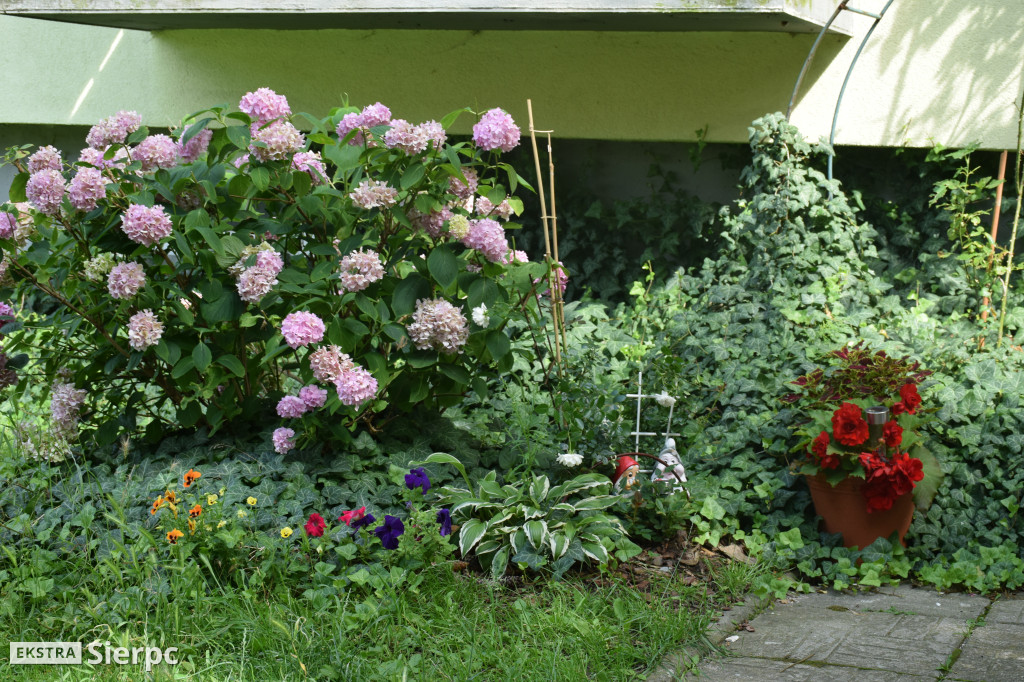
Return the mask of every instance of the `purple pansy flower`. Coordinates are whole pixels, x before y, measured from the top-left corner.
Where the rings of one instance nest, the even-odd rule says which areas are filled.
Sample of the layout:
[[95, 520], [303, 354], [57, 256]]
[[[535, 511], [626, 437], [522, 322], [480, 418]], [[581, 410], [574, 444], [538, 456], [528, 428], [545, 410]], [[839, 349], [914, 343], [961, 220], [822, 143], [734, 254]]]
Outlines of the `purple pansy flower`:
[[404, 524], [398, 517], [387, 515], [384, 518], [384, 523], [373, 531], [381, 541], [384, 548], [391, 550], [398, 549], [399, 538], [404, 532]]
[[429, 479], [425, 471], [422, 467], [411, 469], [410, 473], [405, 476], [405, 482], [410, 491], [420, 486], [424, 495], [431, 487]]

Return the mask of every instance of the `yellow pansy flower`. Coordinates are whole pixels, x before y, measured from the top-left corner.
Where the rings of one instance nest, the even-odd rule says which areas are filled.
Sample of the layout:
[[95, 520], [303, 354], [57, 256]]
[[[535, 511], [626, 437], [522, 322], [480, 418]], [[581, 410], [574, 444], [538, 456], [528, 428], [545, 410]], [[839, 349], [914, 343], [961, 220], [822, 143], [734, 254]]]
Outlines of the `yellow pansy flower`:
[[293, 530], [289, 527], [285, 527], [281, 529], [280, 534], [282, 538], [288, 538], [293, 534]]
[[246, 501], [248, 505], [253, 506], [257, 505], [257, 498], [251, 496], [249, 497], [248, 497]]

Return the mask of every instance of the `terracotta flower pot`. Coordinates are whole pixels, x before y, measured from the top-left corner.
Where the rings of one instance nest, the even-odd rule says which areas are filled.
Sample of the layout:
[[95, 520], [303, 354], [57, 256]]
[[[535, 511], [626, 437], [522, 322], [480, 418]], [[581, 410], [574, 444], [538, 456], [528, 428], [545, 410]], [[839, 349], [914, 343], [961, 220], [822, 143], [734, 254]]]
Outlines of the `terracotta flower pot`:
[[868, 513], [865, 497], [861, 493], [863, 478], [848, 478], [831, 487], [822, 474], [812, 477], [805, 475], [816, 511], [822, 519], [823, 529], [831, 533], [841, 533], [845, 547], [866, 547], [879, 537], [888, 537], [897, 530], [899, 540], [906, 547], [904, 537], [910, 525], [914, 510], [913, 494], [909, 492], [895, 500], [891, 509]]

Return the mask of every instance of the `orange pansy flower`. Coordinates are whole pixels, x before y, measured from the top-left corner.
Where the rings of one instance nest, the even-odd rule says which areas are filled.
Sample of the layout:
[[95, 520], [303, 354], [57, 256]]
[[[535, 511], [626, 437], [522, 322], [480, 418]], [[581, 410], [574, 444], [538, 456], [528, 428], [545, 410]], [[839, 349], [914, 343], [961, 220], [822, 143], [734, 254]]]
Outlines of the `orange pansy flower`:
[[203, 475], [200, 472], [193, 469], [191, 469], [184, 474], [183, 480], [183, 484], [186, 488], [190, 487], [193, 482]]
[[170, 490], [166, 490], [164, 496], [166, 499], [166, 501], [174, 505], [177, 501], [176, 493]]
[[184, 535], [179, 529], [174, 529], [168, 532], [166, 537], [168, 542], [171, 544], [177, 544], [177, 539]]
[[189, 517], [192, 519], [197, 518], [201, 515], [202, 509], [201, 505], [197, 504], [189, 510]]

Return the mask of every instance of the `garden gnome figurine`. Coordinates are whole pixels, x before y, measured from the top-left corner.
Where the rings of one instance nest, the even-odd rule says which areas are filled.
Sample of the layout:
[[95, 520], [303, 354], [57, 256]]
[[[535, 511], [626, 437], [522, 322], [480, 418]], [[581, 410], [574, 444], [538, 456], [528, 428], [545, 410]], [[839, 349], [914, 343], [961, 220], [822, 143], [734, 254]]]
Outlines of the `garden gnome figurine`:
[[627, 455], [623, 455], [617, 458], [618, 465], [613, 480], [616, 490], [628, 490], [635, 484], [637, 475], [639, 471], [639, 466], [635, 459]]
[[681, 484], [687, 481], [684, 467], [681, 463], [679, 455], [676, 449], [674, 439], [667, 438], [663, 449], [658, 456], [661, 461], [656, 466], [652, 476], [652, 481], [661, 481], [672, 484], [673, 493], [684, 489]]

